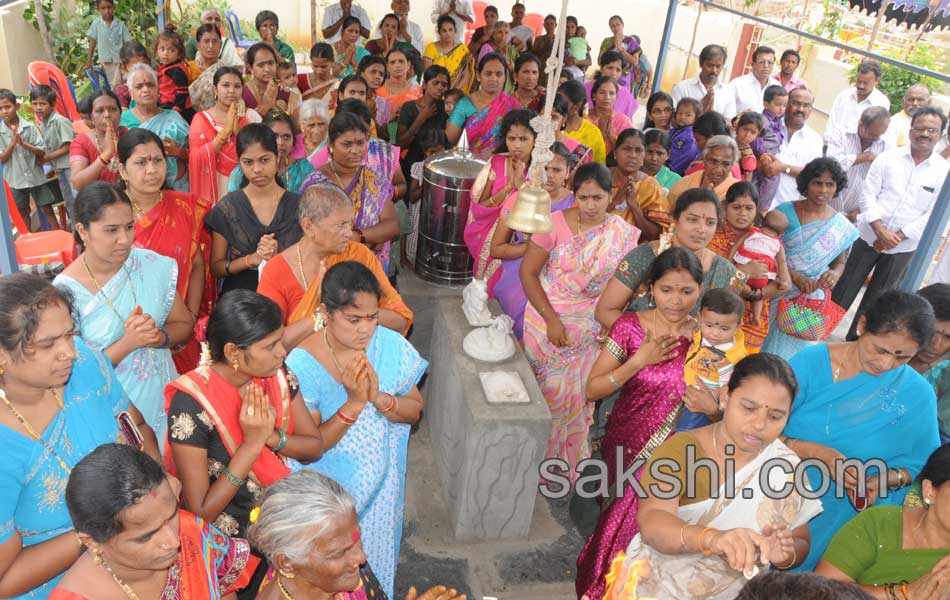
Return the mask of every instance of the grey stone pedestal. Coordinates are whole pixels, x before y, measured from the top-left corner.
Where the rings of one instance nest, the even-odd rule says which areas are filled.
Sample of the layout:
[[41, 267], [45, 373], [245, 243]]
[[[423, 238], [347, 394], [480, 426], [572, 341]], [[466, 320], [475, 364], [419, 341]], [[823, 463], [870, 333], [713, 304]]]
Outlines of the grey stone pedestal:
[[[472, 330], [465, 318], [458, 298], [440, 298], [436, 302], [430, 353], [429, 377], [426, 386], [425, 421], [428, 427], [454, 535], [458, 540], [522, 538], [528, 536], [539, 483], [538, 467], [544, 456], [551, 425], [550, 413], [526, 359], [520, 349], [506, 362], [486, 363], [467, 357], [462, 348], [463, 337]], [[488, 404], [478, 374], [490, 371], [518, 372], [532, 401], [522, 404]], [[489, 305], [494, 315], [501, 313], [497, 302], [491, 301]]]

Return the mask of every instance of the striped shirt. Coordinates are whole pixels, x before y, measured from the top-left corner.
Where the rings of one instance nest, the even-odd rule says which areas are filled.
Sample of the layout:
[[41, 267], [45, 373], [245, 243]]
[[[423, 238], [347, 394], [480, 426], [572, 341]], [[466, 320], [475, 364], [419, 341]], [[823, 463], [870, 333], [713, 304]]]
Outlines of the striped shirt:
[[864, 191], [864, 181], [873, 161], [868, 161], [855, 165], [856, 157], [864, 152], [872, 152], [878, 155], [891, 147], [890, 142], [883, 136], [871, 143], [869, 147], [865, 148], [858, 134], [853, 132], [845, 133], [839, 131], [829, 140], [826, 152], [827, 156], [836, 160], [847, 173], [848, 186], [835, 197], [830, 203], [833, 208], [845, 214], [859, 210], [861, 197]]

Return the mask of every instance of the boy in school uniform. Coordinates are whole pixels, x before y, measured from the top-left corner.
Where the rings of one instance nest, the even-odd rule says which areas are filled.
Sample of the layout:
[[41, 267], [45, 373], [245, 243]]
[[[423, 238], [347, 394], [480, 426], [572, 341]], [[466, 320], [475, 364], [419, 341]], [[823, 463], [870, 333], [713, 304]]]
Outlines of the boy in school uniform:
[[40, 160], [46, 153], [41, 132], [33, 123], [20, 119], [17, 113], [19, 103], [15, 94], [7, 89], [0, 89], [0, 161], [3, 165], [3, 175], [9, 185], [15, 203], [24, 223], [30, 223], [30, 196], [54, 227], [66, 229], [66, 224], [59, 224], [52, 207], [58, 200], [49, 188], [46, 177], [40, 165]]
[[54, 184], [58, 186], [70, 220], [75, 222], [73, 193], [70, 183], [69, 149], [75, 134], [72, 123], [55, 109], [57, 97], [53, 89], [45, 85], [38, 85], [31, 89], [30, 96], [37, 125], [43, 135], [45, 155], [40, 159], [40, 164], [48, 164], [58, 179]]
[[98, 51], [99, 62], [109, 81], [110, 87], [120, 84], [120, 49], [125, 42], [132, 41], [131, 35], [125, 23], [121, 20], [115, 18], [115, 7], [114, 0], [97, 0], [96, 5], [99, 15], [93, 20], [87, 33], [89, 42], [86, 67], [92, 67], [94, 54]]

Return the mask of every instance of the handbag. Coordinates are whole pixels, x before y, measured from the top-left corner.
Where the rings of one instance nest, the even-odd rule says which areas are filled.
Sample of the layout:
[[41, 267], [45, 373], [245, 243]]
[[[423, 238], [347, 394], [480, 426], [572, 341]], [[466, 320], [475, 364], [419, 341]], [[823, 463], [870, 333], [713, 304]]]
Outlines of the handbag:
[[783, 298], [779, 300], [776, 315], [776, 323], [781, 332], [796, 338], [808, 341], [822, 341], [831, 335], [846, 313], [845, 309], [831, 300], [830, 290], [825, 289], [824, 299], [812, 299], [801, 293], [792, 299]]

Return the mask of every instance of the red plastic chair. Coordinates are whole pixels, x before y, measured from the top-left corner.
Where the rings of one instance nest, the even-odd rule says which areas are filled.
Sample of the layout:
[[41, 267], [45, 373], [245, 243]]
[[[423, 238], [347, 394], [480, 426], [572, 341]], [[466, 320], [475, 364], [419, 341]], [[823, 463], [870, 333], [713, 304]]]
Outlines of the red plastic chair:
[[29, 82], [31, 86], [42, 85], [48, 85], [56, 92], [57, 96], [56, 108], [59, 113], [67, 117], [72, 122], [80, 120], [74, 91], [70, 83], [62, 71], [56, 66], [50, 63], [42, 61], [35, 61], [28, 64]]
[[523, 20], [523, 24], [529, 26], [534, 32], [534, 38], [544, 33], [543, 24], [544, 16], [536, 13], [527, 13]]
[[18, 209], [17, 208], [10, 189], [5, 179], [3, 181], [7, 203], [8, 211], [12, 223], [19, 235], [28, 234], [30, 231], [23, 221]]
[[475, 23], [466, 23], [466, 29], [465, 42], [466, 44], [470, 43], [471, 38], [476, 29], [485, 25], [484, 14], [484, 10], [489, 4], [480, 0], [473, 0], [473, 10], [475, 18]]
[[53, 262], [62, 262], [64, 266], [68, 266], [76, 258], [77, 254], [75, 241], [71, 233], [63, 230], [54, 230], [21, 235], [15, 242], [15, 246], [18, 263], [35, 265]]

